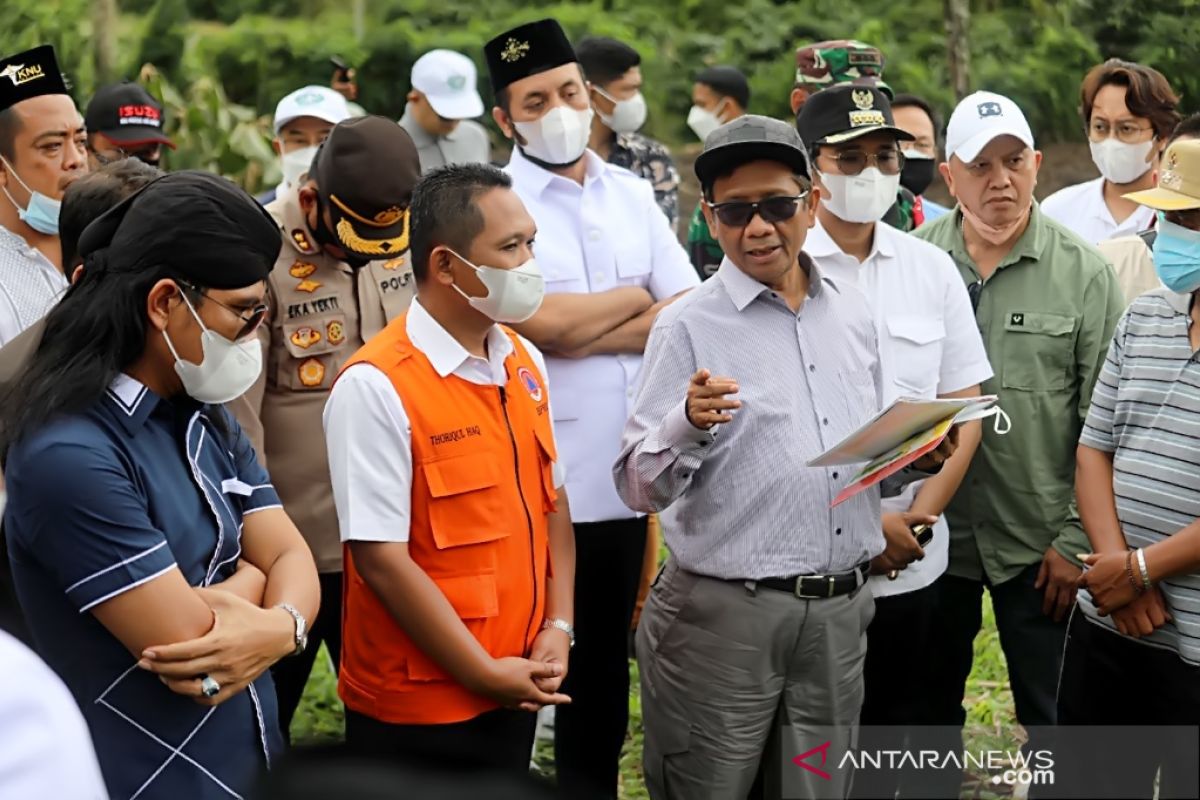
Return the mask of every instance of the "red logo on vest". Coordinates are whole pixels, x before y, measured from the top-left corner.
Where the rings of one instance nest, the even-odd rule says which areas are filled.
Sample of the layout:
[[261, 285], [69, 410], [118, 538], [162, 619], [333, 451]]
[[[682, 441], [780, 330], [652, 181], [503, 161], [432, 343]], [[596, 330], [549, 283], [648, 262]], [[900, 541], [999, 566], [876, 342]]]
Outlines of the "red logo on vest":
[[525, 367], [521, 367], [518, 371], [518, 377], [522, 384], [526, 389], [535, 403], [541, 401], [543, 396], [542, 387], [532, 371]]

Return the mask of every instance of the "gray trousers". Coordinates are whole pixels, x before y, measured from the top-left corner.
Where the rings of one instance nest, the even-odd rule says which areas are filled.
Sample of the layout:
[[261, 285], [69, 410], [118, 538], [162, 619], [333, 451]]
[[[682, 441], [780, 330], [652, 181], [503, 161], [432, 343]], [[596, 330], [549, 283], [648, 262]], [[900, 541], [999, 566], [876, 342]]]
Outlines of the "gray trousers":
[[[637, 632], [644, 729], [644, 775], [653, 800], [743, 800], [750, 792], [761, 766], [765, 797], [846, 798], [853, 770], [837, 768], [839, 759], [857, 744], [857, 724], [862, 703], [866, 631], [875, 611], [869, 588], [828, 599], [802, 600], [786, 592], [700, 576], [678, 568], [672, 558], [650, 591]], [[791, 759], [829, 740], [827, 763], [818, 754], [804, 760], [828, 774], [828, 778], [794, 765]]]

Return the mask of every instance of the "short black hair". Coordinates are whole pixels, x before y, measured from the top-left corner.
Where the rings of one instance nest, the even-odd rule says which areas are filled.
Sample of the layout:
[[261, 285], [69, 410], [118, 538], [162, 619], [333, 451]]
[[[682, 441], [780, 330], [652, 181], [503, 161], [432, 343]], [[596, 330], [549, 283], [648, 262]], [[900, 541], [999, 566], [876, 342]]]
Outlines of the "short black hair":
[[576, 56], [583, 69], [586, 79], [597, 85], [604, 86], [620, 78], [632, 68], [640, 65], [641, 57], [635, 49], [621, 41], [608, 37], [589, 36], [581, 40], [575, 47]]
[[21, 117], [15, 107], [10, 107], [0, 111], [0, 154], [11, 163], [15, 155], [15, 139], [22, 126]]
[[929, 102], [917, 95], [909, 93], [902, 93], [897, 95], [891, 100], [890, 105], [893, 110], [903, 107], [915, 107], [921, 109], [931, 121], [934, 131], [935, 143], [939, 151], [942, 149], [944, 131], [941, 117]]
[[1177, 124], [1166, 141], [1166, 145], [1169, 145], [1179, 138], [1186, 136], [1190, 138], [1200, 138], [1200, 112], [1187, 117]]
[[160, 170], [147, 164], [136, 158], [131, 157], [112, 162], [81, 177], [68, 186], [62, 201], [59, 223], [63, 270], [69, 279], [76, 262], [81, 262], [78, 252], [79, 237], [90, 223], [126, 198], [162, 175]]
[[695, 82], [706, 85], [722, 96], [734, 99], [744, 112], [748, 110], [751, 96], [750, 87], [746, 76], [738, 69], [732, 66], [721, 65], [706, 68], [696, 75]]
[[485, 222], [476, 202], [479, 196], [492, 189], [512, 187], [512, 180], [507, 173], [489, 164], [474, 163], [448, 166], [435, 169], [423, 176], [414, 191], [410, 209], [410, 228], [413, 271], [418, 283], [423, 283], [428, 273], [428, 261], [433, 248], [445, 244], [463, 256], [484, 227]]

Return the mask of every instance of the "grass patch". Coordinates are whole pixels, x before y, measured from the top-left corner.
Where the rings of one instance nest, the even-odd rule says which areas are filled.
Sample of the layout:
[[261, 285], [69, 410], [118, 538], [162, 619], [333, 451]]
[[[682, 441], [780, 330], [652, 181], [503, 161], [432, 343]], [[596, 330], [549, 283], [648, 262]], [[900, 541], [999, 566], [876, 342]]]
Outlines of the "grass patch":
[[[968, 714], [965, 737], [967, 749], [1014, 748], [1023, 741], [1024, 733], [1016, 722], [1005, 659], [1001, 650], [989, 594], [984, 594], [983, 627], [975, 640], [974, 666], [967, 685], [965, 704]], [[322, 647], [291, 728], [292, 740], [298, 744], [314, 744], [340, 740], [344, 734], [343, 710], [336, 691], [336, 682], [327, 653]], [[642, 777], [641, 753], [643, 740], [641, 706], [636, 662], [631, 662], [630, 728], [621, 757], [619, 797], [625, 800], [646, 800], [648, 796]], [[997, 792], [984, 775], [971, 775], [964, 784], [962, 797], [983, 799], [1008, 796]], [[539, 741], [535, 749], [534, 760], [540, 770], [553, 775], [553, 749], [551, 743]]]

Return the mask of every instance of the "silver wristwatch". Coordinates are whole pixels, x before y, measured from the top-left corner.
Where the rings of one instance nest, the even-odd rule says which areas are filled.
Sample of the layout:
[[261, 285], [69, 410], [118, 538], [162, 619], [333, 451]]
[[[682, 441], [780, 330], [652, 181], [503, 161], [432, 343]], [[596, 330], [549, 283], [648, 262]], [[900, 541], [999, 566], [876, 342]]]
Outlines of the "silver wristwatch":
[[554, 618], [556, 619], [545, 619], [542, 625], [542, 630], [555, 629], [563, 631], [569, 636], [569, 647], [574, 648], [576, 639], [573, 626], [568, 622], [562, 619]]
[[289, 655], [294, 656], [301, 654], [306, 649], [308, 638], [308, 625], [306, 619], [295, 607], [288, 603], [279, 603], [274, 607], [284, 610], [292, 616], [295, 622], [295, 632], [294, 636], [295, 650]]

